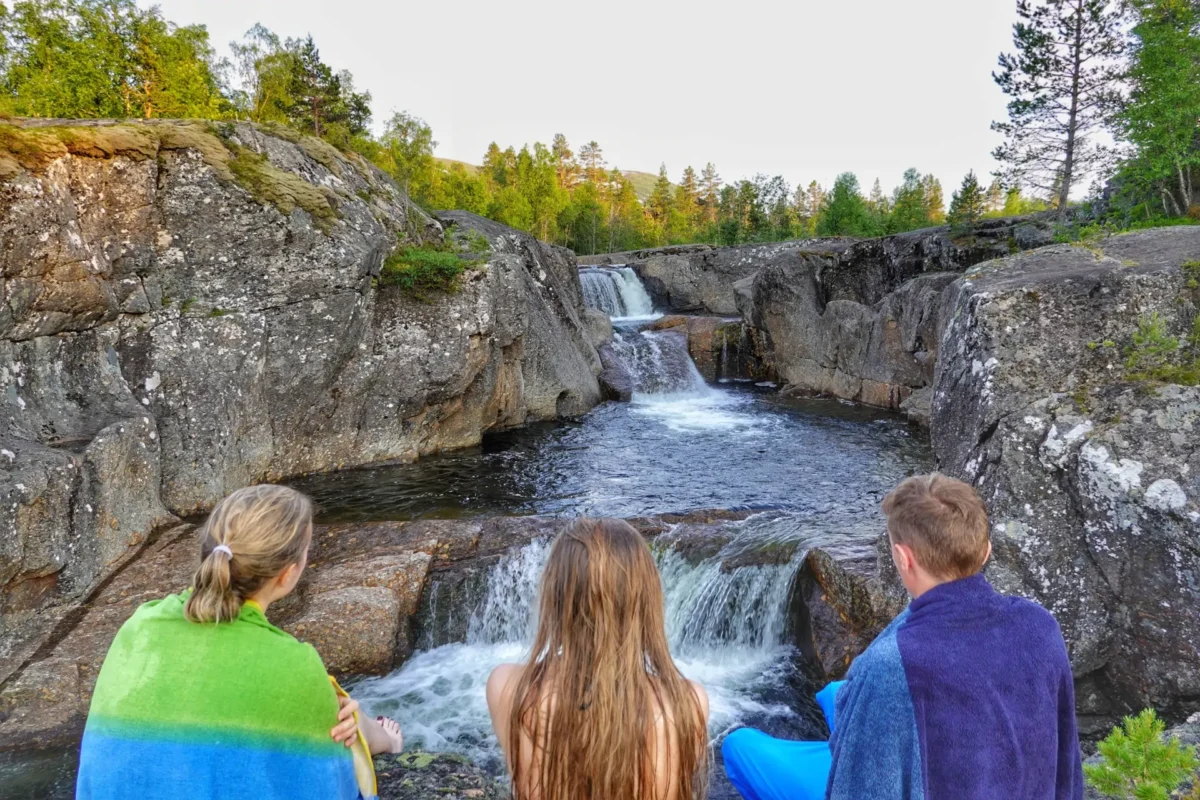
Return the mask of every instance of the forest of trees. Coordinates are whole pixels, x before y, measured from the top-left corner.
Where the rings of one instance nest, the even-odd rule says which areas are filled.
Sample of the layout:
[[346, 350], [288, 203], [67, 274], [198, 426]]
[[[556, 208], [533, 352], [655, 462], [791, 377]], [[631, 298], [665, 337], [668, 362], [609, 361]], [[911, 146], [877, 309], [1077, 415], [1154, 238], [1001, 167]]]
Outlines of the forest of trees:
[[874, 236], [941, 224], [962, 228], [988, 216], [1006, 216], [1057, 207], [1065, 213], [1073, 191], [1091, 179], [1100, 211], [1129, 225], [1186, 217], [1196, 209], [1194, 174], [1200, 166], [1200, 22], [1194, 0], [1018, 0], [1013, 52], [1001, 55], [995, 80], [1009, 97], [1008, 118], [993, 125], [1006, 139], [994, 155], [1003, 166], [991, 180], [969, 173], [948, 200], [937, 177], [909, 168], [900, 185], [887, 192], [877, 179], [868, 191], [853, 172], [842, 173], [829, 188], [812, 181], [792, 187], [781, 175], [723, 180], [713, 163], [669, 173], [664, 164], [649, 196], [639, 197], [630, 178], [608, 160], [595, 140], [574, 146], [559, 133], [546, 143], [488, 147], [477, 166], [436, 159], [434, 132], [419, 116], [396, 111], [372, 134], [371, 94], [355, 87], [352, 74], [325, 64], [312, 37], [284, 39], [258, 24], [220, 58], [202, 26], [177, 26], [131, 0], [22, 0], [0, 8], [0, 117], [235, 119], [288, 126], [359, 153], [389, 173], [428, 209], [467, 209], [585, 254], [668, 244], [699, 242], [734, 244], [816, 236]]

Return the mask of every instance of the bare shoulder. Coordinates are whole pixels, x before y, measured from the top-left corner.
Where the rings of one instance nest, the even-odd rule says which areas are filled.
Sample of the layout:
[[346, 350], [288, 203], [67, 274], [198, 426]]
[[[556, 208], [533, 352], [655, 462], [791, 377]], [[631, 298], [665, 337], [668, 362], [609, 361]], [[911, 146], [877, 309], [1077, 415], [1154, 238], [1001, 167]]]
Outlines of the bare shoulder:
[[709, 719], [709, 699], [706, 691], [700, 683], [693, 681], [688, 681], [699, 702], [705, 721]]
[[512, 694], [525, 669], [525, 665], [505, 663], [494, 668], [490, 674], [487, 682], [486, 691], [489, 706], [494, 712], [500, 704], [510, 700]]

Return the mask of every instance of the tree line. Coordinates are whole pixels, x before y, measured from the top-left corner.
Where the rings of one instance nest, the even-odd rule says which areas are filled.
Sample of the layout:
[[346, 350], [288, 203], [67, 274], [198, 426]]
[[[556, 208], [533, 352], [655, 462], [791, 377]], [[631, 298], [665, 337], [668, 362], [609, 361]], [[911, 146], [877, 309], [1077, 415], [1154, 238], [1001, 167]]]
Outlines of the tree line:
[[595, 140], [573, 149], [564, 136], [522, 147], [490, 145], [477, 167], [436, 159], [431, 126], [408, 112], [393, 113], [373, 136], [371, 94], [357, 90], [352, 74], [325, 64], [312, 37], [284, 39], [258, 24], [219, 58], [203, 26], [174, 26], [157, 8], [141, 9], [131, 0], [20, 0], [9, 7], [0, 1], [0, 116], [236, 119], [289, 126], [363, 155], [403, 184], [415, 201], [431, 209], [467, 209], [584, 253], [693, 242], [735, 244], [817, 236], [874, 236], [941, 224], [964, 228], [983, 218], [1055, 208], [1065, 215], [1073, 191], [1090, 178], [1099, 213], [1145, 223], [1192, 214], [1196, 205], [1194, 173], [1200, 160], [1200, 25], [1194, 0], [1018, 0], [1013, 52], [1002, 54], [994, 78], [1009, 100], [1007, 119], [992, 124], [1006, 139], [994, 154], [1003, 166], [991, 180], [969, 173], [948, 200], [937, 178], [910, 168], [890, 192], [876, 180], [868, 192], [852, 172], [841, 173], [829, 188], [814, 181], [793, 187], [781, 176], [762, 175], [725, 182], [711, 162], [698, 171], [689, 165], [672, 181], [664, 164], [650, 194], [642, 199], [627, 175], [609, 163]]

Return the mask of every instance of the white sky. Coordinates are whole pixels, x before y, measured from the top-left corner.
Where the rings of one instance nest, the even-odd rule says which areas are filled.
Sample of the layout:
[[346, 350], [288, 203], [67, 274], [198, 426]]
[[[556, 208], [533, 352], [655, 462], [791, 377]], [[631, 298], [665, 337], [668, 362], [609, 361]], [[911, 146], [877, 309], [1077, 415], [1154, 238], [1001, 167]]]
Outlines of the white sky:
[[1004, 115], [1005, 99], [990, 77], [1000, 50], [1010, 50], [1016, 0], [615, 0], [589, 4], [559, 0], [458, 0], [454, 2], [337, 0], [158, 0], [166, 18], [181, 24], [204, 23], [220, 53], [257, 21], [285, 37], [312, 33], [326, 63], [353, 72], [358, 90], [370, 90], [377, 124], [394, 110], [409, 110], [433, 126], [439, 156], [478, 163], [489, 142], [520, 147], [564, 132], [573, 148], [595, 138], [611, 166], [654, 173], [664, 161], [674, 181], [689, 163], [699, 170], [711, 160], [726, 181], [758, 173], [781, 174], [793, 185], [815, 179], [828, 186], [841, 170], [856, 171], [865, 193], [877, 176], [889, 192], [910, 165], [939, 176], [949, 193], [972, 167], [984, 178], [995, 166], [989, 153], [999, 141], [988, 125]]

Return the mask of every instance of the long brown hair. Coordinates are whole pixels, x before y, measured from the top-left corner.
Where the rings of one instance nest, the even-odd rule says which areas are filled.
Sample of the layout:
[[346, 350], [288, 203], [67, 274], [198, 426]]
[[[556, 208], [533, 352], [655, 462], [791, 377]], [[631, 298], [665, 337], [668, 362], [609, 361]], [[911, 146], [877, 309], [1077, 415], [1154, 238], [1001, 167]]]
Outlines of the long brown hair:
[[[535, 797], [544, 800], [702, 800], [706, 790], [708, 770], [707, 732], [698, 696], [671, 659], [664, 627], [664, 599], [659, 574], [646, 542], [639, 533], [624, 521], [581, 519], [555, 539], [541, 581], [538, 626], [530, 660], [516, 688], [508, 731], [515, 800]], [[672, 766], [675, 797], [658, 797], [655, 764], [665, 757]], [[536, 756], [530, 761], [532, 774], [523, 774], [521, 751], [522, 731], [531, 737]], [[667, 730], [668, 753], [656, 753], [656, 720], [660, 715]]]
[[192, 622], [218, 622], [236, 620], [245, 601], [288, 566], [301, 562], [311, 542], [313, 509], [311, 501], [304, 495], [285, 486], [260, 485], [237, 490], [218, 503], [200, 530], [201, 563], [193, 579], [193, 591], [185, 606], [185, 617]]

